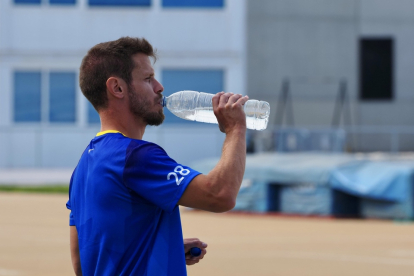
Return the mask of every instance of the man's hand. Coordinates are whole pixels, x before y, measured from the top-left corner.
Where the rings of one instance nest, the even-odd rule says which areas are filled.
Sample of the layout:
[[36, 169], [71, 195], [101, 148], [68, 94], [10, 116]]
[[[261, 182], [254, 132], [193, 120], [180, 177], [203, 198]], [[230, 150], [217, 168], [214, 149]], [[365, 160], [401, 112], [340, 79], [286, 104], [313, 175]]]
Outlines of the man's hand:
[[226, 134], [237, 128], [245, 131], [246, 127], [246, 120], [245, 115], [243, 110], [243, 106], [248, 99], [248, 97], [237, 94], [220, 92], [212, 98], [213, 109], [218, 121], [220, 130]]
[[[203, 242], [196, 238], [190, 238], [188, 239], [184, 239], [184, 248], [186, 263], [188, 265], [193, 265], [199, 262], [199, 260], [203, 259], [204, 256], [207, 252], [205, 248], [207, 247], [207, 244]], [[191, 247], [192, 248], [196, 247], [200, 248], [202, 252], [201, 252], [200, 256], [195, 257], [191, 256], [190, 251]]]

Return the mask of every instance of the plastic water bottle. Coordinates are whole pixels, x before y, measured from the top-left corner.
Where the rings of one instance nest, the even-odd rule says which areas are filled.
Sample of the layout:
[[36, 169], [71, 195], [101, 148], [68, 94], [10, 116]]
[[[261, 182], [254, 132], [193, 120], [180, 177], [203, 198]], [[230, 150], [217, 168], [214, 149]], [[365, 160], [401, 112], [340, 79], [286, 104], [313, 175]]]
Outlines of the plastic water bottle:
[[[213, 112], [212, 101], [213, 94], [194, 91], [179, 91], [167, 97], [163, 97], [162, 104], [165, 107], [175, 115], [183, 119], [201, 122], [218, 124], [217, 119]], [[270, 106], [268, 102], [253, 100], [248, 100], [244, 105], [244, 111], [246, 115], [246, 125], [248, 129], [262, 130], [266, 129], [268, 122], [270, 110]]]

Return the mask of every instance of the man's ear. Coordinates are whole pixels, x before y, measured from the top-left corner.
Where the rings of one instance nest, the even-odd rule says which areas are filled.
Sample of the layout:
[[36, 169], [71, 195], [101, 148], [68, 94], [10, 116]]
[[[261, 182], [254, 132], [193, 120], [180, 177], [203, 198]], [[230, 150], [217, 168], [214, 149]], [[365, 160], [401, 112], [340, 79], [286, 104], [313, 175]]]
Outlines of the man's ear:
[[122, 79], [115, 77], [110, 77], [106, 82], [106, 84], [107, 92], [114, 97], [119, 99], [124, 98], [126, 91], [126, 87], [125, 83]]

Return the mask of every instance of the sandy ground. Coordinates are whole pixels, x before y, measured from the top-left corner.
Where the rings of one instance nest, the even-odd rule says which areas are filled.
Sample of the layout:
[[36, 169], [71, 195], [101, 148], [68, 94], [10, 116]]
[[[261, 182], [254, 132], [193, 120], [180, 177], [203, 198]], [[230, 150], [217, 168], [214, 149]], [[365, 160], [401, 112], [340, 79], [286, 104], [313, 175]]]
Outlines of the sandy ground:
[[[266, 215], [216, 214], [182, 210], [182, 220], [185, 237], [198, 237], [209, 244], [208, 253], [203, 261], [188, 269], [189, 275], [203, 276], [208, 275], [220, 276], [273, 275], [303, 276], [310, 275], [318, 276], [329, 275], [373, 275], [377, 276], [388, 275], [414, 275], [414, 223], [397, 223], [390, 221], [344, 220], [309, 218], [297, 218]], [[73, 275], [70, 261], [68, 231], [68, 212], [65, 208], [66, 195], [52, 195], [0, 193], [0, 275]]]

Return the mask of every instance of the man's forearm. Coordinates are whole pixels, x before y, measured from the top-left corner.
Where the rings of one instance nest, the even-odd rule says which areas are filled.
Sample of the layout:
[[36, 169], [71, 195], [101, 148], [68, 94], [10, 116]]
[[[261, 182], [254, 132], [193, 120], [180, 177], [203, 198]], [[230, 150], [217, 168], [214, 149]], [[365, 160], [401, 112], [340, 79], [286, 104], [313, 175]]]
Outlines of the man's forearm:
[[244, 175], [246, 155], [246, 133], [245, 129], [241, 128], [233, 131], [227, 134], [223, 146], [221, 159], [216, 166], [208, 175], [211, 182], [211, 188], [218, 193], [222, 194], [235, 200], [239, 190]]

